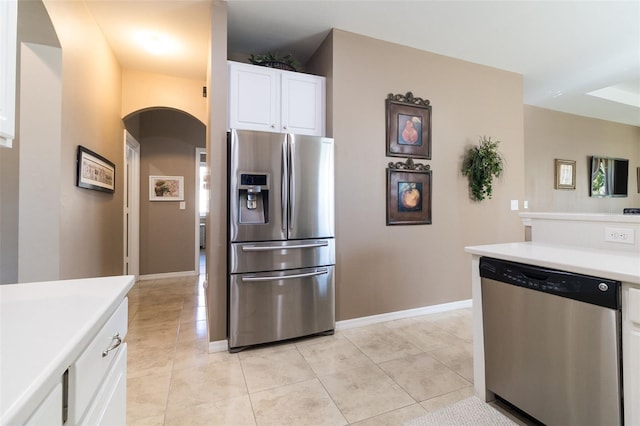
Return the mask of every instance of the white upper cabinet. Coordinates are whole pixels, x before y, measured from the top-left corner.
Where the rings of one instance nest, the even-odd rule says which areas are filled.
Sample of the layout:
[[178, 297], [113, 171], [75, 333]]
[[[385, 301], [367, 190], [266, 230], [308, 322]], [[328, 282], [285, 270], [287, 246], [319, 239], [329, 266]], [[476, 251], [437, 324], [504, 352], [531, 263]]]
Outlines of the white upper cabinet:
[[271, 68], [228, 61], [229, 77], [229, 128], [323, 136], [325, 132], [325, 77], [279, 70]]
[[281, 75], [281, 122], [283, 131], [290, 133], [320, 136], [325, 136], [325, 78], [307, 74], [284, 71]]
[[15, 91], [16, 69], [16, 46], [17, 24], [17, 0], [0, 0], [0, 147], [11, 147], [15, 132]]

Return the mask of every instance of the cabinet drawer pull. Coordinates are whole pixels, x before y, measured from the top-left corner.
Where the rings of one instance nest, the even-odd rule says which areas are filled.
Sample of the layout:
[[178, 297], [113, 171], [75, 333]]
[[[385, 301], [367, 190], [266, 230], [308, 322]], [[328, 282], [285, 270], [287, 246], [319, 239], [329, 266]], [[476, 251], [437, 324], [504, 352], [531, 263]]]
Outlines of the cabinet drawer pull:
[[122, 344], [122, 340], [120, 337], [118, 332], [117, 332], [113, 335], [112, 339], [112, 343], [115, 339], [115, 342], [105, 350], [102, 353], [102, 357], [106, 357], [109, 353], [111, 351], [117, 348]]

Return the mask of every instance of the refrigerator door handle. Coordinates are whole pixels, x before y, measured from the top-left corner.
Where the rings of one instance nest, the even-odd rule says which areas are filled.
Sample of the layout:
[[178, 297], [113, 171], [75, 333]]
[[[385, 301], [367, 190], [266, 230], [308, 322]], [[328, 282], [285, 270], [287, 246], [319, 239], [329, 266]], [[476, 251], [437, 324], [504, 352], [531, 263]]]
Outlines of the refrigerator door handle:
[[292, 214], [293, 209], [296, 205], [296, 201], [295, 196], [296, 192], [295, 181], [295, 171], [296, 173], [294, 157], [295, 159], [295, 140], [291, 134], [289, 137], [289, 180], [289, 202], [287, 218], [289, 232], [293, 229], [294, 225], [294, 218]]
[[242, 251], [245, 252], [268, 251], [273, 251], [285, 249], [293, 249], [310, 248], [314, 248], [328, 246], [328, 241], [320, 241], [318, 242], [303, 244], [284, 246], [280, 245], [276, 246], [271, 245], [269, 246], [260, 246], [258, 245], [242, 246]]
[[327, 274], [328, 270], [325, 268], [312, 272], [299, 274], [295, 274], [283, 276], [266, 276], [262, 277], [248, 276], [243, 276], [242, 279], [243, 282], [259, 282], [268, 281], [283, 280], [303, 278], [318, 276]]
[[281, 173], [282, 178], [281, 181], [281, 229], [287, 238], [287, 223], [288, 219], [286, 215], [287, 214], [288, 196], [288, 173], [289, 175], [288, 166], [288, 141], [284, 140], [286, 141], [282, 144]]

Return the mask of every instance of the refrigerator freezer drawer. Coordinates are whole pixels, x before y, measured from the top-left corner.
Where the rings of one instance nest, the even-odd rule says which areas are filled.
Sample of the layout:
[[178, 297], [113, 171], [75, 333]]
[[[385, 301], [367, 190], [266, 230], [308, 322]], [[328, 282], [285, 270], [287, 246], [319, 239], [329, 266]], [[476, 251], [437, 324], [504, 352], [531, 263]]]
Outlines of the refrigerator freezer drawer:
[[313, 239], [309, 240], [243, 243], [234, 243], [230, 245], [229, 268], [231, 274], [240, 273], [305, 268], [335, 264], [335, 243], [333, 239]]
[[245, 346], [284, 340], [332, 330], [335, 328], [334, 292], [334, 266], [327, 266], [286, 271], [232, 275], [230, 279], [230, 291], [229, 346], [231, 350]]

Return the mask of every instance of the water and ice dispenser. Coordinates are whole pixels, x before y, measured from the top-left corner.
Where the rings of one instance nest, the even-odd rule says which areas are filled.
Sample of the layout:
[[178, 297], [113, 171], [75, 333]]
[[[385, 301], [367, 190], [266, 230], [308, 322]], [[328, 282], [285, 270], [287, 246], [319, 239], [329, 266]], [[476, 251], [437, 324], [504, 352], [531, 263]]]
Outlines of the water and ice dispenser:
[[238, 195], [239, 199], [239, 214], [238, 223], [253, 224], [268, 223], [269, 189], [270, 178], [269, 174], [246, 173], [242, 172], [239, 177]]

